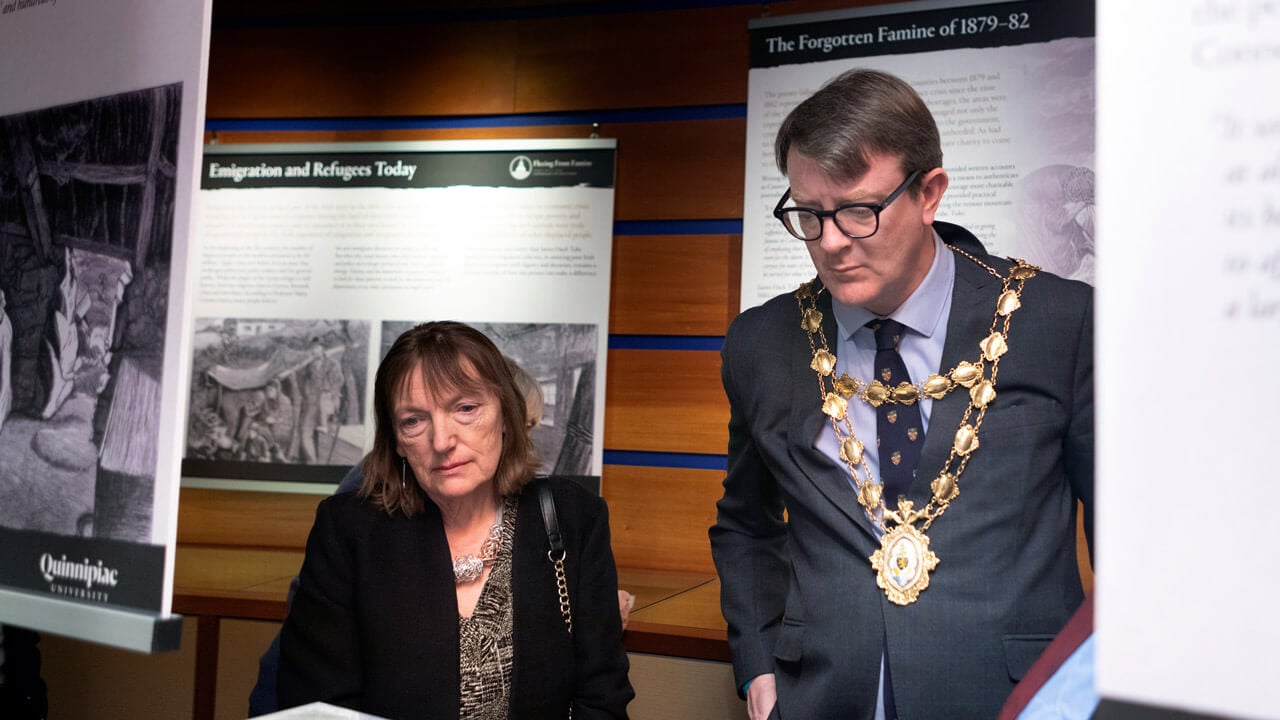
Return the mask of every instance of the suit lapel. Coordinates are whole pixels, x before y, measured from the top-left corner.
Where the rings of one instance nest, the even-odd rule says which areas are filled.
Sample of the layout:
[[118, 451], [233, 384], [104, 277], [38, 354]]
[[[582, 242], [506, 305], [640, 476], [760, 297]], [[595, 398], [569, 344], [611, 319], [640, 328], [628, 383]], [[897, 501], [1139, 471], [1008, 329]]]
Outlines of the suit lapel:
[[[815, 441], [829, 420], [821, 409], [822, 403], [816, 374], [810, 366], [812, 354], [797, 312], [789, 360], [794, 369], [790, 371], [791, 413], [788, 432], [788, 449], [793, 460], [803, 475], [836, 507], [872, 538], [876, 535], [860, 504], [846, 471], [815, 446]], [[838, 342], [838, 327], [832, 310], [830, 293], [824, 291], [818, 298], [817, 307], [823, 317], [823, 331], [830, 346]]]
[[[980, 355], [979, 342], [989, 334], [1000, 283], [995, 277], [961, 254], [956, 254], [955, 280], [945, 342], [941, 359], [941, 371], [948, 371], [962, 360], [975, 361]], [[931, 494], [930, 483], [941, 471], [950, 453], [956, 430], [970, 401], [967, 388], [958, 387], [941, 400], [933, 401], [929, 426], [916, 476], [912, 483], [910, 496], [919, 504], [927, 501]]]

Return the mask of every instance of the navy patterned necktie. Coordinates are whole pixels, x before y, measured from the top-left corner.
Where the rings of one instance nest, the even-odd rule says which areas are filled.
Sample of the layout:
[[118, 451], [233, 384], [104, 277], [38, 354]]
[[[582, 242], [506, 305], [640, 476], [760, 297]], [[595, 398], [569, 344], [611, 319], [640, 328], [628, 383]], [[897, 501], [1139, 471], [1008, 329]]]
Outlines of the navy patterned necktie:
[[[918, 402], [907, 405], [886, 402], [877, 407], [877, 439], [880, 474], [883, 487], [883, 502], [887, 508], [896, 508], [898, 497], [907, 494], [919, 460], [924, 438], [923, 424]], [[893, 319], [874, 319], [866, 324], [875, 333], [876, 351], [874, 366], [875, 379], [891, 389], [904, 382], [911, 384], [911, 379], [898, 349], [905, 327]], [[897, 720], [897, 711], [889, 659], [889, 650], [886, 633], [884, 641], [882, 686], [883, 690], [882, 703], [886, 720]]]
[[[918, 403], [907, 405], [885, 402], [877, 408], [877, 435], [879, 466], [885, 507], [896, 508], [898, 497], [907, 494], [918, 463], [924, 439], [923, 423]], [[904, 382], [908, 384], [912, 382], [898, 349], [905, 327], [893, 319], [875, 319], [866, 324], [875, 332], [876, 350], [874, 365], [875, 379], [891, 389]]]

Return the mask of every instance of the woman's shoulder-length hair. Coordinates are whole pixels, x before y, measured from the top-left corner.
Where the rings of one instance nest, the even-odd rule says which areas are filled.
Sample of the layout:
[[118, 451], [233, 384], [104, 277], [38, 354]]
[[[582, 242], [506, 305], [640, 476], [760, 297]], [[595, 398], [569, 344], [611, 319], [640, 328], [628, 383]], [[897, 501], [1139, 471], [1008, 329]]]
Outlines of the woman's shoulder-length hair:
[[525, 402], [504, 356], [487, 336], [468, 325], [450, 320], [417, 325], [399, 336], [378, 367], [374, 387], [375, 436], [373, 448], [363, 460], [363, 480], [359, 494], [390, 514], [400, 512], [412, 517], [424, 509], [426, 498], [413, 473], [396, 450], [397, 442], [393, 411], [413, 372], [420, 372], [425, 387], [434, 393], [443, 390], [487, 390], [498, 398], [504, 440], [493, 480], [498, 494], [504, 497], [514, 495], [533, 478], [541, 463], [527, 429]]

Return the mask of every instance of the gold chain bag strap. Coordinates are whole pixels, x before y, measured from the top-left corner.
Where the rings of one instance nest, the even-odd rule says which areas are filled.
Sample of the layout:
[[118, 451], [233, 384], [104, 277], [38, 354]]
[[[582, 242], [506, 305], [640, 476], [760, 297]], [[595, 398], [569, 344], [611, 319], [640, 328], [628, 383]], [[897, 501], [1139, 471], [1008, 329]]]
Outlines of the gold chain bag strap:
[[[549, 546], [547, 556], [555, 570], [558, 596], [561, 611], [568, 633], [572, 636], [572, 614], [565, 570], [566, 551], [560, 530], [554, 501], [549, 482], [541, 478], [536, 484]], [[567, 717], [572, 720], [573, 716], [573, 708], [571, 701]]]

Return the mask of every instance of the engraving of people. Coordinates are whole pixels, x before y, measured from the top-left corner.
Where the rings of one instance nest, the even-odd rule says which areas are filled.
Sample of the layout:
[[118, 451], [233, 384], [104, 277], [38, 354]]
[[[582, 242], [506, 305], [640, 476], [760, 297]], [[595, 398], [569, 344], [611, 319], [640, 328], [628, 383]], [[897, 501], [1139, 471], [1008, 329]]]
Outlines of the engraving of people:
[[336, 432], [336, 427], [331, 428], [329, 423], [337, 408], [338, 395], [343, 383], [341, 367], [329, 354], [319, 338], [313, 338], [310, 345], [311, 361], [300, 371], [302, 391], [300, 419], [301, 446], [302, 462], [306, 464], [323, 464], [327, 460], [321, 454], [317, 439], [331, 431]]
[[264, 388], [265, 400], [262, 413], [262, 421], [268, 429], [276, 449], [282, 456], [276, 459], [281, 462], [287, 460], [283, 456], [288, 447], [294, 426], [293, 415], [294, 410], [292, 402], [288, 396], [282, 392], [279, 379], [272, 379]]
[[279, 455], [266, 418], [266, 397], [265, 390], [254, 390], [250, 395], [247, 403], [241, 407], [239, 426], [236, 439], [239, 447], [238, 459], [243, 461], [268, 462]]

